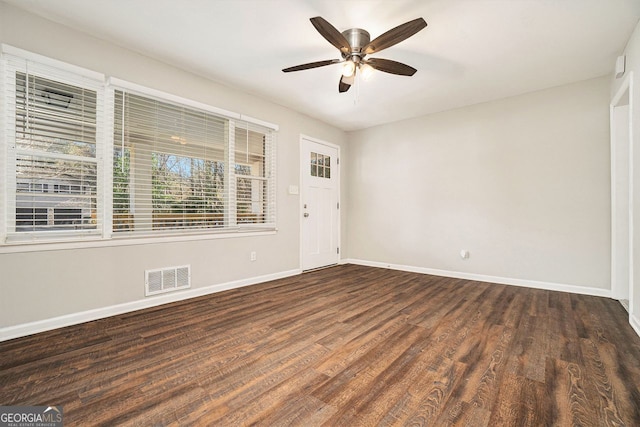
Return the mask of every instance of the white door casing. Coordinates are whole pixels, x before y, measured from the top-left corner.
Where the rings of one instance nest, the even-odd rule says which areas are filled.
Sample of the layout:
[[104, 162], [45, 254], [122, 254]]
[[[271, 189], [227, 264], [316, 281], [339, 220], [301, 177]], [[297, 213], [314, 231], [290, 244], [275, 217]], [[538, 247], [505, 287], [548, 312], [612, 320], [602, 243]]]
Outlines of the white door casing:
[[339, 147], [329, 143], [302, 136], [301, 141], [300, 159], [301, 181], [300, 213], [301, 217], [301, 262], [302, 270], [309, 270], [335, 264], [339, 262], [339, 231], [340, 227], [339, 202], [340, 175], [339, 170]]
[[612, 239], [611, 298], [629, 301], [629, 312], [630, 320], [634, 313], [633, 298], [633, 287], [634, 275], [633, 260], [634, 256], [633, 207], [634, 198], [633, 189], [633, 154], [632, 119], [633, 115], [632, 96], [632, 73], [629, 73], [612, 99], [610, 106], [611, 154], [612, 212]]

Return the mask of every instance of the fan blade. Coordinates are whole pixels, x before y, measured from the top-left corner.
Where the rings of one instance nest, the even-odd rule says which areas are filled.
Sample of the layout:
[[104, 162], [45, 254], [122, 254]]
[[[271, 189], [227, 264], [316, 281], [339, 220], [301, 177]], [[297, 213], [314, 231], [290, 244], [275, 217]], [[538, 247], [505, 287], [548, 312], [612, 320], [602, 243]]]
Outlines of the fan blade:
[[347, 39], [333, 26], [327, 21], [323, 18], [318, 16], [319, 17], [310, 18], [311, 22], [319, 33], [328, 41], [334, 46], [339, 49], [342, 53], [347, 54], [351, 54], [351, 47]]
[[376, 58], [370, 58], [364, 61], [364, 63], [369, 65], [373, 68], [380, 71], [393, 74], [406, 76], [410, 76], [414, 75], [418, 71], [412, 67], [402, 63], [386, 59]]
[[341, 76], [339, 83], [339, 93], [343, 93], [349, 90], [354, 81], [355, 75], [355, 74], [349, 77]]
[[283, 69], [282, 71], [286, 73], [287, 72], [299, 71], [309, 69], [320, 67], [333, 64], [342, 62], [342, 60], [336, 59], [331, 60], [327, 60], [310, 63], [303, 64]]
[[384, 33], [363, 47], [361, 51], [365, 55], [377, 52], [392, 46], [412, 36], [427, 26], [426, 21], [422, 18], [418, 18], [398, 26]]

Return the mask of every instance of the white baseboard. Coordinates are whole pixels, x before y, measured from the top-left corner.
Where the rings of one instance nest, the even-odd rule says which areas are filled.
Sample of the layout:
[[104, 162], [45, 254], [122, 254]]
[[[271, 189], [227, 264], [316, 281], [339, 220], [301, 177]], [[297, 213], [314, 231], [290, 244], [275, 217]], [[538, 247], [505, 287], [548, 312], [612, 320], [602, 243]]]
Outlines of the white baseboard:
[[535, 281], [522, 279], [510, 278], [444, 270], [379, 262], [354, 259], [347, 259], [343, 262], [360, 265], [426, 274], [447, 277], [470, 280], [517, 286], [524, 287], [565, 292], [604, 297], [610, 297], [611, 293], [609, 289], [586, 287], [549, 282]]
[[8, 327], [0, 328], [0, 342], [33, 334], [86, 322], [143, 309], [215, 293], [301, 274], [300, 269], [286, 271], [204, 287], [186, 290], [147, 298], [140, 300], [90, 310]]

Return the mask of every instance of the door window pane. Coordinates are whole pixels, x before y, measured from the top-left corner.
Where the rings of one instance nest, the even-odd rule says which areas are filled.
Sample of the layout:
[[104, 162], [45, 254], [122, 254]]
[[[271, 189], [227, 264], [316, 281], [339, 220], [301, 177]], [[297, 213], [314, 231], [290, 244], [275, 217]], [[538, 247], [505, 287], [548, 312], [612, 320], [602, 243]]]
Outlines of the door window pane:
[[323, 178], [331, 178], [331, 170], [330, 172], [331, 164], [331, 160], [330, 156], [323, 155], [318, 153], [312, 152], [311, 155], [311, 176]]
[[312, 151], [311, 156], [311, 176], [317, 176], [317, 153], [313, 153]]

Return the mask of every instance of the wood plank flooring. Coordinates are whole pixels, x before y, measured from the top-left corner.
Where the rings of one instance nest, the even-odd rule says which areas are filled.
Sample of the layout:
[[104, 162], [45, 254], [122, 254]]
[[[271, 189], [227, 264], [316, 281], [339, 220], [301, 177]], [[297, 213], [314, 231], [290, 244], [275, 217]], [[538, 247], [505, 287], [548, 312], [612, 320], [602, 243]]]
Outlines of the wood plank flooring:
[[351, 265], [345, 265], [114, 317], [0, 343], [0, 405], [63, 405], [65, 425], [220, 425], [385, 426], [389, 425], [434, 426], [640, 426], [640, 338], [630, 329], [623, 306], [610, 299], [454, 279]]

